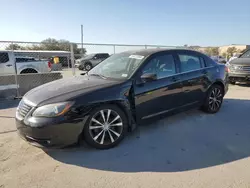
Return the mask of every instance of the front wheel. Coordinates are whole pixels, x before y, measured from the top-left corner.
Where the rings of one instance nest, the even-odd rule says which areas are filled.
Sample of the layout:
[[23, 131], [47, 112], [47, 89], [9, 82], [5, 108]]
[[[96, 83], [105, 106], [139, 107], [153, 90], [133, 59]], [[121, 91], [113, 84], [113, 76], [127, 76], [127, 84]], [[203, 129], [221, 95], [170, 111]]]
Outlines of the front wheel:
[[215, 113], [219, 111], [221, 107], [223, 100], [223, 96], [224, 96], [222, 87], [219, 85], [213, 85], [209, 90], [207, 94], [207, 95], [206, 99], [202, 108], [205, 112], [210, 113]]
[[123, 111], [115, 105], [104, 105], [100, 107], [95, 109], [91, 112], [87, 121], [84, 128], [84, 138], [87, 143], [88, 144], [93, 147], [99, 149], [108, 149], [113, 147], [119, 144], [123, 139], [127, 131], [127, 129], [128, 123], [127, 118]]
[[230, 81], [230, 84], [235, 85], [236, 83], [236, 81]]
[[90, 63], [85, 63], [84, 68], [86, 71], [90, 71], [92, 68], [92, 64]]

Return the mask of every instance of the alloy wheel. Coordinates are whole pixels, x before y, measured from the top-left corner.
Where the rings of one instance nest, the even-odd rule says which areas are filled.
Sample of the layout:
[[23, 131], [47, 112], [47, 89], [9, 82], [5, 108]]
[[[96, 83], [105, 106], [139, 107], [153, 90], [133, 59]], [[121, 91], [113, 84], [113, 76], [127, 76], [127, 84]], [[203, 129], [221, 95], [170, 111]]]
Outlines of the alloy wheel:
[[90, 65], [86, 65], [85, 68], [87, 71], [91, 70], [91, 66]]
[[223, 97], [220, 89], [216, 87], [212, 90], [210, 97], [209, 98], [209, 108], [213, 111], [217, 111], [220, 107], [221, 106]]
[[101, 145], [108, 145], [113, 143], [117, 140], [118, 140], [122, 133], [123, 129], [123, 124], [122, 119], [118, 113], [113, 110], [109, 109], [104, 109], [99, 111], [94, 115], [90, 121], [89, 130], [91, 136], [93, 140], [97, 143]]

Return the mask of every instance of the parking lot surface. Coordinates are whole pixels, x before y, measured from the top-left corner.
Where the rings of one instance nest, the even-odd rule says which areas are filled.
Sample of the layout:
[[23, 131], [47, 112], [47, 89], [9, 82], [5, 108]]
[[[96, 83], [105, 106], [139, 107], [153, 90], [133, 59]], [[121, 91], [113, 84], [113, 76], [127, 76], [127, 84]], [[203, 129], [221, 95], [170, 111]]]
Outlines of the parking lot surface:
[[250, 86], [243, 85], [230, 86], [220, 112], [216, 114], [206, 114], [198, 110], [193, 110], [165, 118], [151, 124], [139, 127], [136, 131], [130, 133], [118, 147], [108, 150], [95, 150], [84, 145], [79, 147], [73, 147], [61, 150], [43, 150], [35, 147], [20, 139], [16, 132], [14, 119], [16, 106], [18, 101], [0, 101], [0, 188], [11, 187], [15, 188], [40, 187], [80, 187], [93, 188], [91, 187], [110, 188], [125, 187], [129, 188], [138, 187], [181, 187], [218, 187], [222, 188], [227, 187], [250, 187], [250, 121]]

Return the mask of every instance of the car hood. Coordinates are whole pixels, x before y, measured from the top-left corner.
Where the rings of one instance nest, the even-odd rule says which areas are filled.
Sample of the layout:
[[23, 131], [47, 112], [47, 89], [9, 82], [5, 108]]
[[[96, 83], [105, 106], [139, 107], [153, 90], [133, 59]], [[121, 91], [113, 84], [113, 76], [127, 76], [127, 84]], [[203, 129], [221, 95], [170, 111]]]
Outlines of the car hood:
[[25, 94], [24, 98], [30, 102], [37, 106], [46, 104], [47, 103], [53, 103], [58, 102], [65, 101], [88, 92], [107, 87], [118, 84], [120, 82], [108, 79], [103, 79], [96, 76], [77, 76], [79, 77], [75, 77], [57, 80], [37, 87], [31, 90], [27, 93]]
[[235, 58], [237, 59], [233, 59], [233, 60], [229, 62], [230, 64], [245, 65], [250, 65], [250, 58]]

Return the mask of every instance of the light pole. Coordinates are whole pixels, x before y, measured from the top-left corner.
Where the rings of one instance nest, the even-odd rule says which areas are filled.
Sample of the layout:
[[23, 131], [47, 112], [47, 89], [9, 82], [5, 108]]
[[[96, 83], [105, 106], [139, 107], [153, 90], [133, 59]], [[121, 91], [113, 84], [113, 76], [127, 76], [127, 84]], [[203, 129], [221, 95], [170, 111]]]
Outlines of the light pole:
[[83, 25], [81, 25], [81, 54], [83, 57], [84, 52], [83, 54]]

